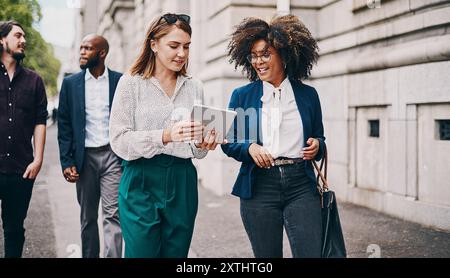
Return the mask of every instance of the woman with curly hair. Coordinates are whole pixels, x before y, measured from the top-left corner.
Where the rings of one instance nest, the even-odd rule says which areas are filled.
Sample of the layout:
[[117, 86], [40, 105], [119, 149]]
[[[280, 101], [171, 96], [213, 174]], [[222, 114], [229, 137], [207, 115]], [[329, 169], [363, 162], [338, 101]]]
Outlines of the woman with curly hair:
[[[269, 23], [257, 18], [246, 18], [238, 25], [233, 33], [228, 47], [230, 62], [234, 62], [236, 68], [241, 65], [251, 83], [234, 90], [228, 107], [238, 112], [232, 132], [228, 137], [229, 144], [221, 146], [224, 153], [242, 163], [232, 194], [240, 197], [240, 207], [241, 217], [252, 247], [255, 257], [282, 257], [283, 226], [286, 229], [293, 257], [321, 257], [321, 248], [322, 228], [320, 194], [317, 189], [315, 176], [311, 160], [320, 160], [325, 152], [325, 141], [319, 97], [315, 89], [301, 82], [309, 76], [313, 65], [318, 60], [318, 48], [317, 43], [303, 23], [294, 15], [278, 16]], [[253, 139], [250, 134], [256, 134]], [[252, 115], [251, 110], [257, 111]]]

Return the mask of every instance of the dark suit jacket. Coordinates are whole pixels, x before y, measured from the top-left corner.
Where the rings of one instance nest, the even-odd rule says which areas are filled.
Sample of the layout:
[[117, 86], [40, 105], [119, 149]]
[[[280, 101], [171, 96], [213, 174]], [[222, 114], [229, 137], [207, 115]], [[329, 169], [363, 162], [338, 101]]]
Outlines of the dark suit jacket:
[[[234, 110], [240, 108], [234, 124], [233, 138], [229, 138], [230, 144], [220, 145], [225, 154], [241, 162], [242, 162], [239, 173], [231, 193], [244, 199], [248, 199], [252, 197], [252, 188], [254, 181], [253, 171], [256, 166], [248, 151], [249, 147], [253, 142], [263, 146], [263, 141], [261, 137], [261, 114], [262, 103], [261, 98], [263, 94], [263, 82], [259, 80], [234, 90], [230, 99], [229, 108]], [[291, 84], [293, 89], [297, 106], [300, 113], [303, 125], [304, 141], [304, 146], [306, 146], [306, 142], [310, 137], [319, 139], [320, 144], [319, 151], [315, 159], [320, 160], [323, 156], [325, 147], [325, 141], [320, 102], [318, 95], [315, 89], [298, 81], [290, 79]], [[305, 161], [305, 169], [314, 186], [316, 185], [316, 181], [313, 167], [311, 161]], [[249, 119], [249, 117], [238, 116], [248, 108], [252, 108], [256, 109], [257, 113], [256, 119]], [[238, 126], [245, 126], [244, 138], [238, 140], [237, 121], [245, 120], [245, 123], [241, 122]], [[257, 127], [257, 138], [256, 142], [249, 137], [251, 129]]]
[[[82, 170], [85, 148], [85, 128], [86, 124], [85, 101], [85, 70], [67, 77], [63, 81], [59, 98], [58, 115], [58, 138], [61, 166], [63, 170], [72, 166], [76, 166], [78, 172]], [[109, 105], [110, 110], [117, 85], [122, 74], [108, 69], [109, 79]]]

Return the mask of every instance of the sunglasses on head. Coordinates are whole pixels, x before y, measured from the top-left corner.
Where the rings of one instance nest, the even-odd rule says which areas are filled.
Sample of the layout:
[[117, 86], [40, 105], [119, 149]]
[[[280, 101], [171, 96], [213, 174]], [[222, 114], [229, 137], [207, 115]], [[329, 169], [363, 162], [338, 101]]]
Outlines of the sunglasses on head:
[[164, 19], [168, 24], [172, 24], [176, 23], [177, 20], [180, 20], [185, 22], [188, 24], [190, 24], [190, 16], [185, 14], [171, 14], [169, 13], [162, 15], [157, 24], [159, 24], [162, 19]]

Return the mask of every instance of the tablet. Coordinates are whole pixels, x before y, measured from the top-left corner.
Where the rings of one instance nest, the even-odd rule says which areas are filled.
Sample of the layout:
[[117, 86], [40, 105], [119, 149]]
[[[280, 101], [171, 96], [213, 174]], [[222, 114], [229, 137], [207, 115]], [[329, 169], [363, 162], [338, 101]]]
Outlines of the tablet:
[[217, 141], [221, 143], [224, 139], [232, 125], [233, 122], [238, 112], [202, 105], [194, 104], [193, 109], [191, 115], [191, 120], [201, 122], [205, 128], [204, 135], [205, 137], [207, 132], [214, 129], [216, 132]]

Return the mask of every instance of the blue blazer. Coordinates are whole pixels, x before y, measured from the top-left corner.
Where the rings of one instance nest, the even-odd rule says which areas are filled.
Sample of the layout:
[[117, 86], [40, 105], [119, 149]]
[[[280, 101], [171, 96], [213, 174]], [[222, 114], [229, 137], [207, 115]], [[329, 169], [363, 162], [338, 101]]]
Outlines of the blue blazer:
[[[58, 138], [61, 166], [63, 170], [72, 166], [76, 166], [78, 172], [82, 170], [85, 150], [85, 128], [86, 124], [85, 101], [85, 69], [81, 72], [65, 77], [62, 83], [59, 99], [57, 123], [58, 123]], [[109, 108], [111, 109], [114, 94], [119, 80], [122, 74], [108, 69], [109, 79]]]
[[[234, 110], [239, 108], [233, 127], [232, 138], [227, 138], [231, 143], [220, 146], [224, 153], [238, 161], [242, 162], [237, 178], [233, 187], [232, 194], [244, 199], [250, 199], [252, 196], [252, 187], [254, 183], [254, 177], [253, 170], [257, 167], [250, 155], [248, 151], [249, 147], [253, 142], [263, 146], [261, 135], [261, 115], [263, 87], [262, 81], [259, 80], [234, 90], [230, 99], [229, 108]], [[325, 148], [325, 141], [320, 101], [317, 92], [313, 87], [306, 85], [299, 81], [290, 79], [298, 109], [300, 113], [303, 125], [304, 141], [304, 147], [308, 138], [316, 138], [320, 141], [319, 151], [315, 159], [320, 160], [323, 156]], [[312, 185], [316, 186], [316, 180], [312, 163], [313, 162], [305, 160], [305, 167], [308, 177], [312, 180]], [[244, 137], [238, 141], [237, 134], [237, 121], [241, 119], [246, 119]], [[240, 117], [239, 113], [243, 113], [247, 108], [254, 108], [257, 112], [257, 118], [252, 120]], [[257, 127], [257, 141], [252, 141], [249, 137], [251, 127]]]

